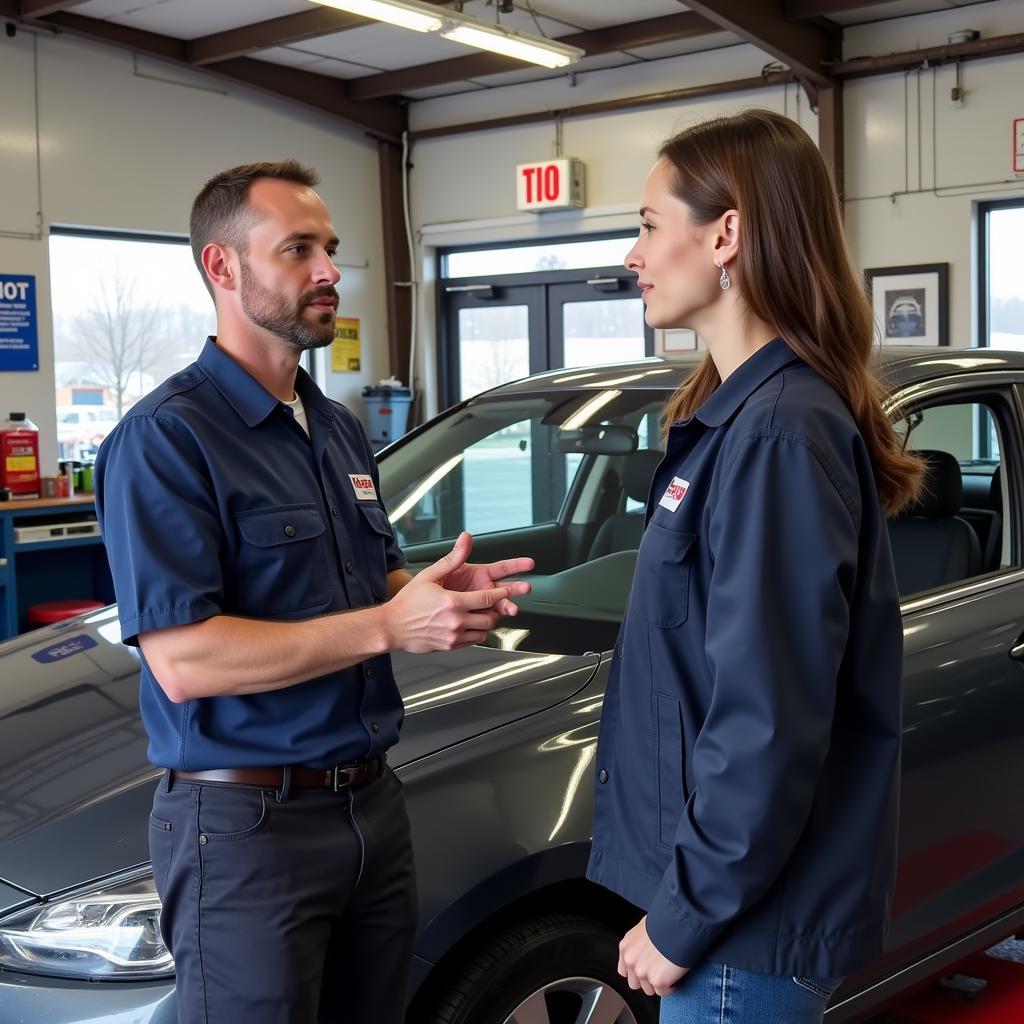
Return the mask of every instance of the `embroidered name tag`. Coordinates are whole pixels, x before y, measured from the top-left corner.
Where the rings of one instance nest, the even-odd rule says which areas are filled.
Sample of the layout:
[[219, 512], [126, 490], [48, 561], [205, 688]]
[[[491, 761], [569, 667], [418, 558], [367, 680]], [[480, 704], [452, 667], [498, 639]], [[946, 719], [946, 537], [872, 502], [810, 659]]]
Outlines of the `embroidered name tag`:
[[377, 495], [373, 480], [369, 475], [353, 474], [349, 474], [349, 478], [352, 484], [357, 500], [377, 500]]
[[674, 477], [659, 502], [659, 506], [667, 508], [670, 511], [675, 512], [683, 499], [689, 487], [689, 482], [678, 477]]

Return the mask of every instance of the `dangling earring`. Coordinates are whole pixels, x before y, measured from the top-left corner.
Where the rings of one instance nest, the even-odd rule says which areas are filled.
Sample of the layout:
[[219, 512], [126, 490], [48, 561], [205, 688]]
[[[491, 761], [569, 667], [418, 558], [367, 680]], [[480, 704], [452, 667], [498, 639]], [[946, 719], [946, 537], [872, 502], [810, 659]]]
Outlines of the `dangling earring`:
[[721, 273], [720, 280], [719, 282], [722, 290], [726, 290], [730, 288], [731, 280], [727, 270], [723, 264], [719, 266]]

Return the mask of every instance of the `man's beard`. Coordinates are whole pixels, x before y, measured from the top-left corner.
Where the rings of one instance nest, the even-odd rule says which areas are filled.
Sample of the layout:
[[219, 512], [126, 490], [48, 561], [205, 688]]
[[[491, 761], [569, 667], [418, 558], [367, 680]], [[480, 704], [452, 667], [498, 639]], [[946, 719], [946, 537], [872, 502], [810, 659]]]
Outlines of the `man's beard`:
[[320, 314], [321, 318], [326, 318], [326, 323], [311, 322], [303, 318], [302, 312], [308, 304], [322, 297], [338, 297], [334, 287], [322, 287], [306, 293], [301, 296], [296, 307], [292, 307], [282, 296], [261, 286], [243, 258], [240, 262], [240, 300], [243, 311], [253, 323], [301, 351], [325, 347], [334, 341], [335, 319], [333, 314]]

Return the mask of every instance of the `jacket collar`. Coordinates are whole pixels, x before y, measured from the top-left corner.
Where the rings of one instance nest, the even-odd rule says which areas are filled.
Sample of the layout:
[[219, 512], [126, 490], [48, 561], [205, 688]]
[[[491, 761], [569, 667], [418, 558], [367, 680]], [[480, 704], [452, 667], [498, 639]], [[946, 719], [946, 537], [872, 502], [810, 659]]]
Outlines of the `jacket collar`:
[[801, 361], [781, 337], [776, 337], [745, 360], [703, 403], [695, 412], [694, 416], [707, 426], [718, 427], [726, 423], [756, 390], [787, 365]]
[[[214, 337], [208, 337], [204, 347], [197, 360], [199, 366], [250, 429], [261, 423], [278, 407], [283, 407], [282, 403], [268, 391], [247, 371], [218, 346]], [[333, 412], [329, 402], [306, 371], [299, 367], [295, 387], [307, 411], [314, 411], [327, 420], [333, 419]]]

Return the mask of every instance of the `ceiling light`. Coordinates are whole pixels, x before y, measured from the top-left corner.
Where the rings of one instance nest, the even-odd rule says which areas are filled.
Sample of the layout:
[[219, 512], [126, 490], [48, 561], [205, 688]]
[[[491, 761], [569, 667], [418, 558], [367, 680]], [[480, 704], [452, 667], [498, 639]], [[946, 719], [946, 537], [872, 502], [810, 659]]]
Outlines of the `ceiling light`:
[[541, 37], [524, 35], [497, 23], [490, 23], [465, 16], [445, 19], [446, 23], [441, 32], [443, 38], [550, 68], [561, 68], [577, 62], [586, 54], [584, 50]]
[[315, 3], [421, 32], [439, 32], [445, 39], [549, 68], [561, 68], [577, 62], [585, 55], [585, 50], [543, 37], [520, 33], [499, 23], [493, 23], [448, 10], [422, 0], [311, 0]]
[[442, 19], [428, 4], [398, 0], [312, 0], [312, 2], [368, 18], [389, 23], [420, 32], [435, 32], [442, 28]]

